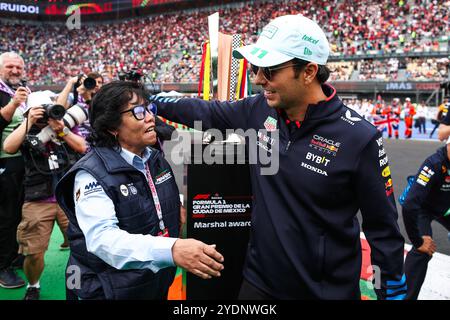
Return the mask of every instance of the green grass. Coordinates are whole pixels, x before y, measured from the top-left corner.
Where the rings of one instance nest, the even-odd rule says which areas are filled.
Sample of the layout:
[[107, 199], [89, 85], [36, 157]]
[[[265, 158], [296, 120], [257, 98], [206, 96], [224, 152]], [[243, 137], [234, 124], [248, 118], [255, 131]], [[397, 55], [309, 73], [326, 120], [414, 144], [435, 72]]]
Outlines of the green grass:
[[367, 281], [361, 279], [360, 281], [360, 285], [361, 295], [364, 296], [368, 297], [371, 300], [377, 300], [376, 294], [375, 293], [373, 289], [369, 289], [367, 285]]
[[[43, 273], [40, 280], [41, 292], [41, 300], [65, 300], [65, 270], [69, 255], [69, 250], [63, 251], [59, 251], [59, 246], [63, 241], [63, 237], [57, 225], [55, 223], [48, 250], [45, 256], [45, 265]], [[14, 289], [5, 289], [0, 287], [0, 300], [21, 300], [25, 294], [26, 286], [25, 287]], [[26, 281], [27, 281], [21, 268], [16, 272]]]
[[[69, 255], [69, 251], [60, 251], [59, 246], [63, 241], [62, 235], [58, 227], [55, 225], [50, 241], [49, 248], [45, 256], [45, 268], [40, 280], [41, 290], [41, 300], [65, 300], [65, 271], [66, 265]], [[18, 289], [5, 289], [0, 287], [0, 300], [21, 300], [25, 294], [26, 286]], [[376, 296], [373, 290], [369, 289], [366, 284], [366, 281], [360, 279], [360, 284], [361, 294], [372, 300], [376, 300]], [[20, 268], [17, 272], [25, 281], [26, 279], [22, 270]], [[181, 271], [178, 267], [177, 276]], [[183, 279], [185, 286], [185, 276]]]

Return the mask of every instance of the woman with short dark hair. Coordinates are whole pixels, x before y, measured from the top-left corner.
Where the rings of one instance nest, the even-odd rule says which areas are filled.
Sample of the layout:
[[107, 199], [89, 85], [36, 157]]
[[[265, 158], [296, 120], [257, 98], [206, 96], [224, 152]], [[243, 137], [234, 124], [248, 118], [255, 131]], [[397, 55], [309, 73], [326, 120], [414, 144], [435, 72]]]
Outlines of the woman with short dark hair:
[[59, 183], [56, 192], [58, 201], [70, 220], [68, 231], [71, 253], [68, 264], [68, 272], [79, 268], [81, 279], [77, 285], [71, 285], [69, 277], [67, 282], [68, 298], [81, 299], [166, 299], [169, 287], [175, 275], [175, 266], [179, 266], [205, 279], [221, 275], [223, 256], [215, 250], [215, 246], [192, 239], [179, 239], [179, 194], [172, 170], [160, 152], [150, 146], [156, 142], [154, 105], [148, 102], [149, 95], [140, 83], [116, 81], [102, 87], [95, 97], [89, 112], [92, 130], [90, 138], [92, 150], [75, 165]]

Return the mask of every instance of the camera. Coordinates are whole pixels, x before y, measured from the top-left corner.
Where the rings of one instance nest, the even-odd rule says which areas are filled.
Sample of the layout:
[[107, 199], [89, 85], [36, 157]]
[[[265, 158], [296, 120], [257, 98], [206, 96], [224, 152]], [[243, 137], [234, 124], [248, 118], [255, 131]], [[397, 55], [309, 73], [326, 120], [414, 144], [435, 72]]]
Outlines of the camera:
[[42, 108], [43, 107], [45, 111], [43, 117], [37, 121], [37, 123], [42, 124], [46, 124], [50, 118], [56, 120], [62, 120], [66, 112], [65, 108], [61, 105], [55, 104], [42, 104]]
[[[63, 119], [65, 126], [71, 129], [72, 128], [77, 125], [79, 125], [85, 121], [88, 117], [87, 111], [82, 107], [78, 105], [75, 105], [68, 109], [69, 110], [65, 110], [64, 109], [65, 113], [62, 118], [58, 120]], [[53, 138], [56, 138], [56, 134], [54, 132], [50, 127], [51, 126], [47, 126], [42, 129], [38, 135], [36, 136], [39, 141], [44, 144], [49, 141]]]
[[88, 77], [85, 79], [84, 79], [83, 83], [84, 87], [88, 90], [91, 90], [95, 88], [97, 84], [96, 80], [92, 78]]
[[97, 83], [95, 79], [90, 77], [86, 77], [81, 83], [81, 79], [85, 76], [82, 74], [78, 76], [78, 79], [75, 85], [74, 86], [73, 91], [74, 103], [77, 103], [78, 99], [78, 90], [77, 90], [82, 84], [85, 88], [85, 89], [89, 91], [95, 89]]
[[130, 71], [126, 72], [121, 71], [118, 75], [119, 80], [124, 81], [140, 82], [143, 76], [143, 73], [141, 72], [136, 68], [132, 68]]
[[97, 84], [96, 80], [94, 78], [88, 77], [85, 78], [81, 84], [81, 78], [85, 75], [79, 75], [78, 78], [78, 80], [75, 86], [75, 90], [77, 88], [83, 84], [83, 85], [87, 90], [91, 90], [95, 88]]

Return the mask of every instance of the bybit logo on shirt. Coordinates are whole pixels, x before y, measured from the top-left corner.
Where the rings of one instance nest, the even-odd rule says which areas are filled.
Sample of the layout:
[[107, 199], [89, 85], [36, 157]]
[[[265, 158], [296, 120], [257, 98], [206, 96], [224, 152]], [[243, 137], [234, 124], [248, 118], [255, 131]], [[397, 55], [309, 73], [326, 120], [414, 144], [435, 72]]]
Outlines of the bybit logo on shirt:
[[331, 161], [324, 156], [319, 156], [314, 154], [310, 152], [308, 152], [306, 156], [306, 159], [316, 163], [318, 164], [322, 164], [326, 167], [329, 163]]

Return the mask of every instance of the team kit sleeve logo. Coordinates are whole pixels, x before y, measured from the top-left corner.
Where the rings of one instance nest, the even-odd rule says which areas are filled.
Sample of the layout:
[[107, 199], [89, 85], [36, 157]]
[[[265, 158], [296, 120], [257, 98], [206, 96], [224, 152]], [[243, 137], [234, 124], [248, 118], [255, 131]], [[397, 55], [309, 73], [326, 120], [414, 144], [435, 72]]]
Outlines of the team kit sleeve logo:
[[426, 165], [425, 164], [421, 170], [417, 178], [416, 182], [422, 186], [424, 187], [427, 186], [427, 185], [430, 180], [430, 179], [435, 173], [433, 170]]
[[98, 192], [103, 191], [103, 189], [101, 185], [96, 181], [92, 181], [90, 182], [84, 186], [84, 191], [83, 196], [87, 196]]

